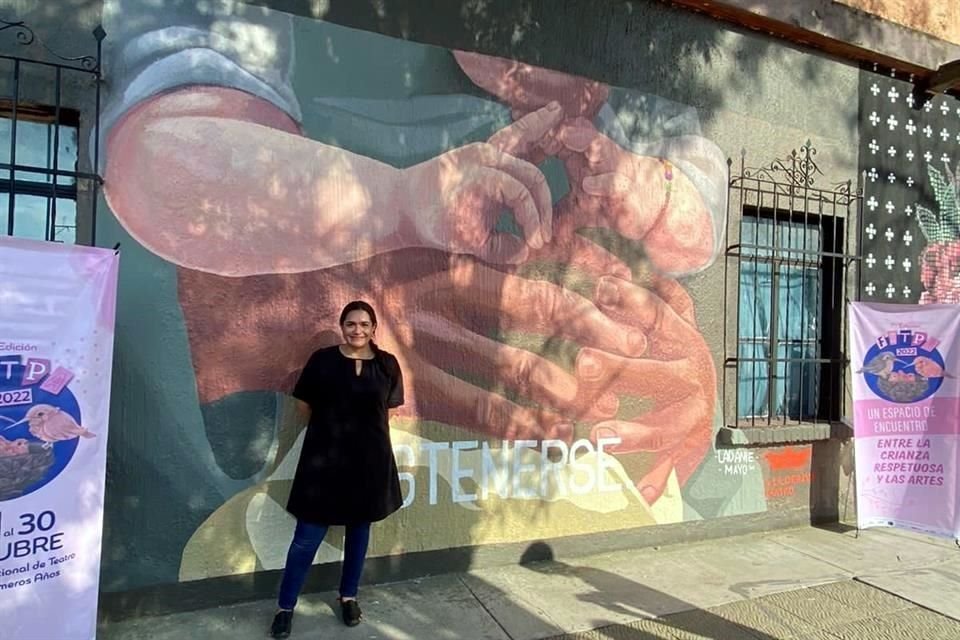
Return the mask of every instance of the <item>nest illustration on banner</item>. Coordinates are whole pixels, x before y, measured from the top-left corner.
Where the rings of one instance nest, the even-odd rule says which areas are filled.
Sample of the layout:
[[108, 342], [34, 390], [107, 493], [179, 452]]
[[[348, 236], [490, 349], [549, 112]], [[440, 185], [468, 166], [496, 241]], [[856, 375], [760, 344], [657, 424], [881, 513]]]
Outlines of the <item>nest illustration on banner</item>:
[[60, 369], [48, 376], [49, 362], [32, 359], [23, 362], [21, 356], [4, 356], [0, 373], [0, 501], [10, 500], [33, 492], [49, 483], [65, 469], [75, 452], [79, 437], [92, 438], [96, 435], [81, 426], [79, 406], [74, 396], [65, 384], [51, 384]]

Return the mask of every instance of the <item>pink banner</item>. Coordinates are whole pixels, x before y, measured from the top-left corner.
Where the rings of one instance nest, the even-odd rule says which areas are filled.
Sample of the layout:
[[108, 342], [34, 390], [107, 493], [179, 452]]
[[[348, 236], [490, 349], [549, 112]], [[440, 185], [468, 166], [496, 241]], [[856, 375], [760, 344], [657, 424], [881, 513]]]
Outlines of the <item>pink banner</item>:
[[960, 418], [960, 403], [957, 398], [935, 397], [909, 405], [896, 405], [882, 399], [874, 399], [858, 400], [854, 402], [854, 414], [855, 436], [860, 437], [902, 435], [957, 435], [957, 423]]
[[956, 374], [960, 373], [960, 308], [956, 305], [899, 305], [851, 303], [850, 329], [856, 465], [858, 527], [893, 526], [948, 537], [960, 536], [960, 479], [957, 474], [960, 437], [960, 387]]

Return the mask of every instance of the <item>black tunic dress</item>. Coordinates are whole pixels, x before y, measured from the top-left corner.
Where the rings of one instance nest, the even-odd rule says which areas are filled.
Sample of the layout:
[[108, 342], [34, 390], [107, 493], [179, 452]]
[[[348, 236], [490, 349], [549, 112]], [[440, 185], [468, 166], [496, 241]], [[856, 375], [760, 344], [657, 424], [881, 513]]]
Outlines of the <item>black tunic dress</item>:
[[294, 397], [309, 404], [312, 410], [287, 507], [292, 516], [307, 522], [326, 525], [348, 525], [380, 521], [395, 511], [402, 505], [398, 473], [389, 434], [388, 409], [403, 405], [403, 383], [399, 364], [392, 354], [378, 349], [373, 360], [363, 360], [360, 375], [356, 373], [356, 361], [342, 354], [337, 345], [314, 352], [303, 370], [293, 392]]

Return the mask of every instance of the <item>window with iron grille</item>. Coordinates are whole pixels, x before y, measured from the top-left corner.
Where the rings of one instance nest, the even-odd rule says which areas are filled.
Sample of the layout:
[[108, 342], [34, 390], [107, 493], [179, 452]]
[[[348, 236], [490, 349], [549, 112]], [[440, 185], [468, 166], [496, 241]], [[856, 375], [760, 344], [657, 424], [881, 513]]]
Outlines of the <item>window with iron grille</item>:
[[726, 252], [726, 287], [727, 309], [736, 308], [737, 316], [727, 320], [725, 334], [724, 416], [728, 427], [764, 427], [791, 424], [814, 424], [840, 421], [844, 414], [845, 340], [845, 305], [848, 287], [854, 295], [857, 289], [849, 284], [859, 261], [855, 255], [859, 194], [853, 193], [849, 182], [828, 190], [814, 187], [815, 176], [822, 175], [812, 158], [816, 151], [807, 144], [785, 161], [776, 161], [759, 169], [748, 169], [742, 156], [738, 174], [730, 176], [730, 211], [728, 233], [730, 243]]
[[53, 108], [28, 107], [20, 104], [14, 120], [8, 108], [0, 113], [0, 167], [0, 227], [9, 235], [35, 239], [69, 243], [77, 242], [77, 193], [78, 117], [76, 112], [60, 108], [58, 119]]
[[[97, 172], [99, 166], [102, 44], [106, 34], [100, 25], [92, 30], [92, 40], [82, 46], [96, 54], [65, 55], [43, 42], [24, 21], [0, 19], [0, 234], [66, 243], [96, 244], [98, 193], [102, 180]], [[80, 150], [80, 139], [90, 143]]]
[[808, 422], [829, 418], [837, 412], [835, 405], [840, 393], [838, 373], [829, 365], [840, 358], [837, 320], [840, 316], [836, 298], [841, 270], [836, 268], [835, 234], [843, 232], [842, 221], [832, 217], [804, 216], [788, 212], [753, 208], [743, 212], [740, 234], [742, 249], [739, 272], [737, 402], [737, 420], [780, 419]]

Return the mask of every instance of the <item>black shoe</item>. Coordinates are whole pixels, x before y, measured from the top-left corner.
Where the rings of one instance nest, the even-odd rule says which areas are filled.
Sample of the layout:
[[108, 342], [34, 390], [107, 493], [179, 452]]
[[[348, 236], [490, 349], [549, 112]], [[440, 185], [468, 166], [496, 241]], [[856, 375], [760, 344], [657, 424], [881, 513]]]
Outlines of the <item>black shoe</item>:
[[342, 616], [344, 624], [350, 627], [358, 625], [362, 618], [362, 612], [358, 603], [355, 599], [345, 600], [341, 599], [340, 602]]
[[287, 610], [281, 610], [276, 613], [272, 623], [270, 633], [272, 638], [288, 638], [292, 629], [292, 623], [293, 611]]

